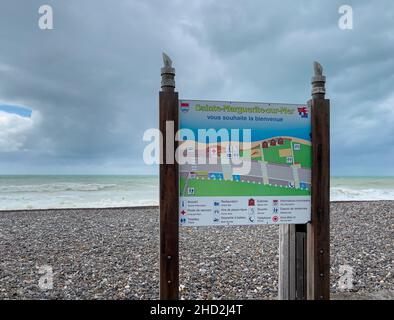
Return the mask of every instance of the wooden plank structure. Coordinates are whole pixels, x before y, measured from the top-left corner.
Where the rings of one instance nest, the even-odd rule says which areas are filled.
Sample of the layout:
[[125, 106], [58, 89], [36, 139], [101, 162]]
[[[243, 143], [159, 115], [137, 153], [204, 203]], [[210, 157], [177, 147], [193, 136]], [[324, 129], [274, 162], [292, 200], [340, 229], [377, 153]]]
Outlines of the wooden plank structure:
[[311, 112], [312, 163], [311, 216], [311, 222], [306, 225], [280, 225], [279, 236], [279, 299], [284, 300], [329, 299], [330, 279], [329, 275], [330, 271], [329, 228], [330, 224], [329, 217], [329, 180], [330, 176], [329, 169], [330, 165], [329, 158], [329, 110], [330, 102], [325, 97], [325, 78], [322, 74], [323, 70], [320, 63], [314, 62], [314, 75], [312, 79], [312, 99], [308, 102]]
[[292, 262], [295, 262], [296, 241], [296, 234], [295, 229], [296, 225], [289, 225], [280, 225], [279, 228], [279, 281], [278, 292], [280, 300], [295, 300], [296, 293], [295, 284], [295, 264]]
[[178, 131], [178, 94], [175, 90], [175, 70], [172, 66], [172, 62], [168, 56], [163, 53], [164, 66], [161, 70], [162, 79], [161, 86], [162, 90], [159, 95], [159, 127], [163, 137], [162, 142], [160, 165], [160, 299], [167, 300], [172, 300], [179, 299], [179, 199], [178, 176], [179, 168], [177, 163], [174, 158], [177, 145], [174, 139], [174, 134], [169, 134]]
[[294, 225], [289, 225], [280, 225], [279, 234], [279, 300], [305, 300], [306, 298], [306, 248], [306, 224]]

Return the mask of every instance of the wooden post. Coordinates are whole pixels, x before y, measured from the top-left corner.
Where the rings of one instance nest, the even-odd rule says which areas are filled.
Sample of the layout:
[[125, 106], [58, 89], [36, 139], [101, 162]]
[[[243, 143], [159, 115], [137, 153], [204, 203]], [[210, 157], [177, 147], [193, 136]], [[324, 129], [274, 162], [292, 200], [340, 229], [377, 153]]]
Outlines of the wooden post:
[[312, 185], [311, 222], [308, 226], [307, 235], [307, 273], [308, 277], [307, 292], [308, 299], [321, 299], [328, 300], [330, 297], [330, 242], [329, 238], [330, 226], [329, 209], [330, 211], [329, 195], [330, 163], [329, 134], [329, 117], [330, 101], [325, 98], [325, 78], [322, 74], [322, 69], [321, 64], [314, 62], [315, 75], [312, 79], [312, 98], [308, 103], [311, 109], [312, 121]]
[[306, 271], [306, 224], [294, 225], [295, 224], [289, 225], [281, 225], [279, 231], [279, 300], [306, 300], [306, 286], [307, 282]]
[[172, 66], [172, 62], [168, 56], [163, 53], [164, 66], [161, 70], [162, 79], [161, 86], [162, 90], [159, 95], [159, 127], [163, 137], [162, 142], [160, 173], [160, 299], [170, 300], [179, 299], [179, 199], [178, 176], [178, 165], [175, 159], [175, 151], [177, 147], [174, 138], [174, 134], [178, 129], [178, 94], [175, 90], [175, 70]]

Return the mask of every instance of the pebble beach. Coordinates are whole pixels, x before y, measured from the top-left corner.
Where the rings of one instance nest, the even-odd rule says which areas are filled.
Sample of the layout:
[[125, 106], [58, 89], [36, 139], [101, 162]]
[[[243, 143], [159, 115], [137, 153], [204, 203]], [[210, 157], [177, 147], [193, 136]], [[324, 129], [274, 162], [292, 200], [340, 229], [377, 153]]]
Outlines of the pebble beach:
[[[0, 212], [0, 299], [159, 299], [158, 251], [159, 239], [159, 215], [157, 206], [141, 208], [8, 211]], [[278, 225], [260, 226], [180, 228], [180, 291], [182, 299], [276, 299], [278, 282]], [[394, 201], [377, 201], [373, 202], [331, 202], [331, 295], [333, 299], [394, 299]], [[343, 289], [337, 284], [344, 269], [351, 267], [353, 279], [351, 288]], [[44, 270], [53, 274], [53, 284], [44, 289], [39, 284]]]

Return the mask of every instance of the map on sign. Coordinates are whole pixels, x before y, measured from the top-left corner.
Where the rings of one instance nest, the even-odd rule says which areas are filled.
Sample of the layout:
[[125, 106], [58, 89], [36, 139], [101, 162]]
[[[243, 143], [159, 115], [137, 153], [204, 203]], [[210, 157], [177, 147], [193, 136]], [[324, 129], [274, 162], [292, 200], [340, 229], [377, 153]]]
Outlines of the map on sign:
[[180, 226], [278, 224], [306, 223], [310, 221], [311, 159], [311, 132], [310, 111], [306, 105], [267, 103], [244, 103], [238, 102], [181, 100], [179, 107], [179, 153], [183, 160], [180, 164], [179, 172], [180, 200]]

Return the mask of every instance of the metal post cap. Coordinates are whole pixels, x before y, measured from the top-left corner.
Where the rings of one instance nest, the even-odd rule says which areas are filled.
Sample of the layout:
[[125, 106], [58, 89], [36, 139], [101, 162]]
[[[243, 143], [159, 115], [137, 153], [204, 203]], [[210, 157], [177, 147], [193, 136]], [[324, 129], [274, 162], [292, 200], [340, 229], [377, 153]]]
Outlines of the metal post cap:
[[175, 88], [175, 68], [172, 67], [172, 60], [170, 59], [168, 55], [163, 52], [163, 61], [164, 65], [161, 69], [161, 77], [162, 75], [161, 87], [170, 87]]
[[325, 92], [326, 92], [325, 87], [326, 78], [323, 74], [323, 68], [320, 63], [315, 61], [313, 64], [314, 68], [314, 75], [311, 79], [312, 89], [312, 97], [317, 98], [324, 98]]

